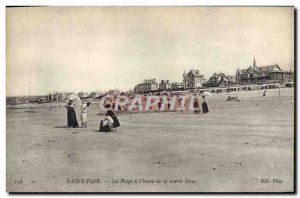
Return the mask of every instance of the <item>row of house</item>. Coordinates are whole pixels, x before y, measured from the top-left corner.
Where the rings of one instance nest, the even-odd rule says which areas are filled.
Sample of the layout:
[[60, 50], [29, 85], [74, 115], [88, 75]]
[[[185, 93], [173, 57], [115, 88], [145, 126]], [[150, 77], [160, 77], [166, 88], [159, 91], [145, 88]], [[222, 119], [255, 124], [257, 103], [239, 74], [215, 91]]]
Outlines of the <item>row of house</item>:
[[[54, 93], [49, 93], [49, 94], [45, 96], [42, 96], [38, 97], [42, 100], [51, 101], [60, 102], [58, 101], [63, 101], [67, 100], [67, 96], [73, 93], [56, 92], [52, 92]], [[92, 97], [92, 98], [97, 96], [100, 94], [97, 92], [92, 92], [90, 93], [86, 92], [80, 92], [77, 94], [81, 99], [88, 98]]]
[[161, 80], [160, 84], [158, 86], [159, 88], [158, 89], [159, 91], [170, 90], [179, 90], [183, 89], [183, 83], [174, 82], [170, 83], [172, 82], [169, 82], [169, 80]]
[[41, 99], [44, 99], [42, 100], [55, 101], [62, 101], [66, 100], [68, 93], [60, 93], [56, 92], [54, 93], [50, 93]]
[[277, 64], [273, 65], [263, 66], [258, 66], [257, 67], [255, 57], [252, 65], [251, 65], [246, 69], [237, 69], [236, 75], [226, 75], [223, 73], [214, 73], [207, 81], [204, 76], [201, 74], [199, 70], [191, 69], [187, 74], [184, 70], [183, 77], [183, 82], [176, 82], [172, 83], [167, 80], [161, 80], [161, 83], [156, 82], [156, 79], [147, 79], [143, 82], [135, 86], [133, 91], [136, 93], [143, 93], [160, 91], [171, 90], [179, 90], [194, 89], [210, 87], [221, 87], [230, 86], [238, 84], [262, 84], [275, 83], [294, 82], [294, 72], [282, 70]]
[[172, 83], [168, 80], [161, 80], [160, 83], [156, 82], [156, 79], [146, 79], [141, 83], [135, 86], [134, 90], [132, 90], [136, 93], [143, 93], [160, 91], [173, 90], [178, 90], [195, 89], [205, 87], [214, 86], [218, 86], [236, 82], [234, 76], [227, 76], [222, 73], [218, 74], [215, 73], [208, 81], [203, 77], [205, 76], [201, 74], [199, 70], [198, 70], [193, 69], [188, 72], [184, 72], [183, 75], [183, 81], [181, 82], [172, 82]]

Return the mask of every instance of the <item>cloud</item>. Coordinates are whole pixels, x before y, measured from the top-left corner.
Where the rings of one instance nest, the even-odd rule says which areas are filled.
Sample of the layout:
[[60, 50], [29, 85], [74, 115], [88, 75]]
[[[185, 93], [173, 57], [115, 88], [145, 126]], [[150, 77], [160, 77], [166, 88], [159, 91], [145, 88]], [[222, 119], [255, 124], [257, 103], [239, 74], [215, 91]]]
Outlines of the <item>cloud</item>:
[[284, 69], [293, 69], [294, 55], [294, 42], [293, 15], [294, 11], [292, 7], [255, 8], [179, 7], [37, 7], [29, 8], [7, 8], [7, 95], [22, 95], [45, 94], [52, 91], [74, 91], [107, 90], [115, 87], [124, 90], [133, 89], [135, 84], [139, 83], [146, 78], [167, 79], [178, 82], [182, 80], [183, 69], [198, 69], [208, 79], [213, 72], [222, 72], [229, 74], [234, 74], [236, 69], [250, 66], [255, 55], [258, 65], [265, 65], [277, 63]]

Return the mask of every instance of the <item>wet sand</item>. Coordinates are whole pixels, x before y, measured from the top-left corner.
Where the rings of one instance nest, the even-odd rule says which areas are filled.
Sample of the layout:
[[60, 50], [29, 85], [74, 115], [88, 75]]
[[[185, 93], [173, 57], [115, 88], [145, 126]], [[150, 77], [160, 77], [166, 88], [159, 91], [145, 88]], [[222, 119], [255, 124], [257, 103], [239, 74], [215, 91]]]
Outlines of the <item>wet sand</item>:
[[[125, 114], [119, 116], [121, 126], [117, 132], [101, 133], [97, 132], [100, 119], [98, 103], [93, 103], [88, 109], [88, 128], [66, 128], [66, 117], [67, 113], [65, 107], [56, 107], [50, 111], [49, 108], [37, 108], [30, 112], [26, 109], [7, 109], [6, 118], [7, 135], [7, 191], [48, 192], [54, 191], [63, 192], [103, 192], [107, 191], [120, 192], [132, 191], [137, 192], [154, 192], [158, 191], [167, 192], [271, 192], [286, 192], [293, 191], [294, 165], [294, 104], [293, 89], [281, 89], [281, 97], [277, 96], [279, 90], [267, 90], [267, 97], [262, 97], [262, 91], [231, 93], [231, 97], [237, 95], [241, 98], [240, 102], [224, 102], [229, 94], [215, 94], [208, 98], [209, 114], [199, 114], [174, 112]], [[89, 183], [75, 183], [79, 179], [89, 179]], [[263, 179], [268, 179], [270, 183], [262, 183]], [[90, 183], [99, 179], [102, 183]], [[163, 183], [164, 179], [168, 182]]]

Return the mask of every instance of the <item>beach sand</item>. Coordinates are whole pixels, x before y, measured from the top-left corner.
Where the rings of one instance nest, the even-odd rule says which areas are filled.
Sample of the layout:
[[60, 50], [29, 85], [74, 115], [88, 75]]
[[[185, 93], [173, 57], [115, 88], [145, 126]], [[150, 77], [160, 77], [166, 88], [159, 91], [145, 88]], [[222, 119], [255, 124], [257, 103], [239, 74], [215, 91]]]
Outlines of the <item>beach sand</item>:
[[[210, 112], [206, 114], [199, 114], [174, 112], [125, 114], [118, 117], [122, 126], [116, 132], [98, 133], [100, 119], [104, 117], [99, 115], [99, 106], [96, 101], [87, 109], [88, 117], [88, 128], [66, 128], [67, 111], [63, 106], [54, 108], [50, 111], [48, 107], [35, 109], [31, 113], [26, 109], [15, 109], [7, 108], [6, 117], [6, 150], [7, 154], [6, 165], [7, 191], [12, 192], [139, 192], [289, 192], [294, 190], [294, 100], [293, 89], [281, 89], [281, 97], [277, 95], [279, 90], [267, 90], [267, 97], [262, 97], [262, 91], [247, 91], [235, 93], [214, 94], [207, 98]], [[228, 95], [240, 97], [241, 102], [224, 102]], [[76, 179], [89, 179], [89, 183], [75, 183]], [[100, 183], [91, 183], [92, 179], [100, 179]]]

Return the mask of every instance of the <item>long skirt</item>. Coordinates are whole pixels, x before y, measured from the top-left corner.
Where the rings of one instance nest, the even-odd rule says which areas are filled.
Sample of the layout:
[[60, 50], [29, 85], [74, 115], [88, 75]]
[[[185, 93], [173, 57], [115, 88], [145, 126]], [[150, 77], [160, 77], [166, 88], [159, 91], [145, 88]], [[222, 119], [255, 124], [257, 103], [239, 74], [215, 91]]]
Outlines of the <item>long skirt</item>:
[[114, 115], [113, 117], [112, 115], [113, 122], [114, 120], [112, 127], [115, 128], [120, 126], [119, 120], [118, 119], [116, 115]]
[[205, 102], [203, 102], [202, 105], [202, 109], [203, 113], [208, 113], [209, 112], [207, 103]]
[[68, 110], [67, 115], [68, 123], [68, 127], [78, 127], [78, 124], [76, 116], [75, 110]]
[[195, 101], [193, 106], [194, 108], [194, 113], [200, 113], [199, 103], [196, 101]]

